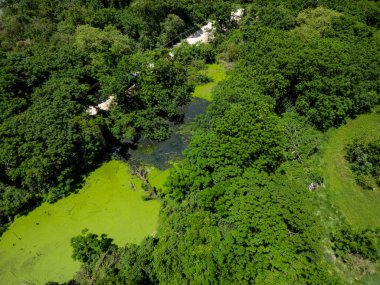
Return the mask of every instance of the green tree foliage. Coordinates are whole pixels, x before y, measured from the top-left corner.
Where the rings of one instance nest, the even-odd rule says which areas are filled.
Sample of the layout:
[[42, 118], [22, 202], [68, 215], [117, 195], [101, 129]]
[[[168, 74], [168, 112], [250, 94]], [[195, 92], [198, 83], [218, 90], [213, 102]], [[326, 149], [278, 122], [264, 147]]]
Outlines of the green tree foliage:
[[[379, 101], [378, 91], [379, 77], [378, 59], [379, 51], [376, 38], [371, 28], [363, 29], [364, 33], [356, 36], [355, 30], [364, 26], [353, 17], [344, 16], [352, 21], [345, 22], [344, 33], [342, 24], [337, 24], [343, 21], [340, 13], [321, 7], [300, 12], [296, 19], [300, 25], [288, 31], [277, 30], [261, 25], [260, 18], [252, 20], [255, 24], [249, 23], [238, 32], [233, 39], [236, 43], [232, 46], [241, 45], [239, 56], [242, 60], [236, 71], [240, 76], [244, 76], [245, 82], [252, 80], [258, 83], [265, 95], [270, 96], [276, 100], [276, 112], [282, 113], [295, 107], [297, 112], [308, 119], [308, 121], [322, 131], [332, 126], [338, 126], [345, 122], [346, 117], [353, 117], [357, 114], [369, 111], [371, 107]], [[340, 36], [336, 37], [335, 29], [339, 29]]]
[[257, 15], [259, 22], [266, 26], [268, 26], [277, 29], [283, 29], [287, 30], [295, 26], [296, 22], [292, 10], [288, 9], [283, 5], [268, 5], [262, 8], [257, 10]]
[[[217, 98], [214, 105], [216, 109], [211, 109], [210, 120], [209, 125], [203, 130], [194, 135], [187, 151], [187, 158], [184, 162], [184, 167], [177, 169], [172, 175], [172, 180], [169, 182], [177, 186], [172, 187], [174, 196], [181, 195], [190, 190], [202, 190], [206, 188], [211, 187], [216, 183], [241, 175], [245, 168], [254, 166], [263, 171], [270, 172], [274, 170], [278, 166], [282, 159], [283, 155], [281, 147], [283, 137], [278, 126], [278, 119], [273, 112], [273, 106], [261, 101], [253, 102], [240, 102], [222, 105]], [[219, 110], [224, 110], [220, 114]]]
[[285, 141], [284, 145], [286, 152], [286, 156], [288, 160], [296, 160], [302, 163], [306, 159], [318, 152], [321, 141], [321, 133], [316, 130], [306, 122], [305, 118], [300, 117], [297, 113], [293, 112], [288, 112], [283, 115], [283, 119], [281, 121], [282, 126], [285, 136]]
[[176, 59], [172, 59], [169, 55], [167, 50], [151, 54], [137, 54], [132, 57], [125, 57], [119, 63], [112, 76], [103, 79], [102, 92], [109, 92], [117, 96], [117, 107], [111, 110], [110, 117], [111, 132], [118, 138], [124, 140], [131, 140], [138, 134], [157, 140], [163, 140], [168, 138], [169, 134], [169, 122], [178, 120], [182, 115], [177, 106], [182, 106], [188, 103], [190, 99], [190, 93], [192, 89], [187, 80], [187, 69]]
[[[105, 252], [109, 250], [115, 250], [117, 247], [112, 243], [112, 239], [103, 234], [99, 238], [97, 234], [88, 233], [84, 235], [79, 236], [71, 238], [71, 242], [73, 249], [73, 256], [74, 260], [78, 260], [82, 262], [89, 262], [93, 261], [98, 258], [99, 258], [100, 254]], [[84, 229], [83, 234], [87, 233]]]
[[374, 188], [371, 180], [373, 179], [378, 186], [380, 186], [380, 140], [377, 140], [366, 143], [365, 141], [358, 139], [357, 138], [354, 142], [346, 147], [346, 158], [351, 165], [351, 169], [355, 172], [358, 183], [365, 189], [369, 188], [370, 189]]
[[379, 245], [379, 230], [354, 230], [346, 225], [339, 231], [333, 234], [331, 240], [333, 243], [333, 248], [337, 255], [343, 257], [350, 254], [359, 255], [363, 257], [372, 261], [377, 261], [379, 258], [379, 253], [378, 249]]
[[133, 45], [127, 36], [123, 35], [114, 27], [108, 26], [103, 30], [86, 25], [77, 27], [75, 34], [75, 44], [78, 49], [89, 56], [91, 60], [92, 73], [96, 77], [97, 74], [109, 73], [111, 68], [115, 66], [119, 59], [124, 55], [130, 53], [133, 48]]
[[[0, 181], [5, 188], [1, 190], [1, 222], [11, 221], [13, 216], [42, 200], [54, 201], [73, 191], [83, 173], [93, 168], [103, 157], [102, 153], [112, 144], [121, 144], [135, 142], [142, 136], [157, 140], [165, 140], [170, 134], [169, 125], [180, 120], [182, 116], [179, 107], [189, 102], [192, 88], [188, 81], [187, 63], [200, 58], [208, 62], [214, 61], [215, 54], [210, 47], [197, 47], [172, 58], [167, 49], [150, 51], [175, 39], [184, 31], [189, 31], [215, 12], [212, 8], [194, 7], [188, 2], [138, 0], [134, 1], [115, 0], [105, 1], [63, 1], [49, 0], [17, 1], [10, 0], [1, 2], [0, 35]], [[85, 110], [104, 101], [112, 95], [115, 99], [109, 112], [99, 111], [96, 117], [89, 116]], [[15, 204], [10, 203], [10, 189], [15, 189]], [[191, 18], [190, 12], [199, 10], [199, 18]]]
[[[231, 4], [232, 1], [214, 0], [216, 1], [198, 0], [168, 0], [166, 1], [174, 10], [178, 11], [178, 15], [186, 15], [186, 18], [196, 23], [203, 23], [213, 18], [221, 24], [226, 20], [226, 17], [221, 17], [223, 14], [228, 18], [232, 9]], [[226, 7], [229, 7], [229, 11], [226, 10]]]
[[9, 186], [5, 184], [0, 182], [0, 194], [1, 198], [0, 203], [0, 234], [6, 230], [7, 224], [8, 222], [12, 222], [13, 217], [18, 214], [27, 212], [29, 209], [36, 201], [30, 201], [33, 199], [33, 195], [29, 192], [19, 188], [13, 186]]
[[[316, 218], [313, 213], [313, 205], [311, 196], [305, 191], [305, 186], [289, 180], [285, 177], [278, 176], [271, 179], [253, 170], [249, 170], [237, 181], [232, 181], [228, 186], [223, 184], [224, 194], [215, 204], [218, 213], [224, 218], [226, 225], [224, 246], [219, 247], [222, 252], [219, 257], [219, 266], [224, 267], [221, 271], [225, 273], [223, 283], [228, 283], [238, 280], [243, 283], [251, 283], [284, 284], [288, 283], [305, 284], [328, 284], [333, 279], [326, 273], [323, 263], [318, 258], [320, 229], [315, 223]], [[227, 266], [231, 262], [237, 262], [239, 266], [233, 267]], [[243, 258], [235, 256], [234, 251], [243, 254]], [[312, 264], [308, 263], [313, 260]], [[305, 272], [304, 276], [301, 272]]]
[[176, 59], [184, 65], [192, 65], [193, 61], [202, 61], [202, 62], [210, 64], [210, 63], [214, 63], [216, 59], [216, 51], [211, 45], [205, 44], [190, 45], [186, 43], [182, 43], [180, 46], [173, 51]]
[[[55, 200], [71, 190], [71, 185], [75, 180], [77, 174], [92, 166], [103, 147], [101, 141], [102, 134], [98, 126], [83, 114], [83, 107], [75, 101], [75, 97], [81, 96], [81, 92], [78, 88], [78, 83], [67, 79], [51, 80], [34, 94], [36, 98], [35, 103], [23, 113], [12, 117], [4, 121], [0, 128], [1, 156], [0, 165], [8, 182], [36, 194], [41, 194], [49, 192], [54, 193], [51, 199]], [[60, 188], [57, 193], [52, 189], [56, 187]]]
[[[323, 222], [326, 213], [321, 214], [320, 195], [309, 188], [311, 181], [320, 186], [324, 181], [318, 170], [319, 147], [324, 130], [344, 123], [347, 118], [370, 110], [378, 101], [379, 74], [378, 61], [377, 31], [365, 21], [368, 14], [374, 16], [366, 10], [374, 4], [367, 1], [290, 1], [267, 1], [261, 0], [246, 8], [247, 16], [238, 29], [219, 35], [217, 50], [223, 50], [223, 58], [237, 60], [228, 78], [214, 90], [213, 101], [205, 114], [199, 118], [183, 161], [174, 167], [162, 195], [163, 205], [157, 235], [146, 239], [141, 246], [129, 245], [119, 251], [122, 256], [113, 266], [113, 273], [97, 277], [96, 283], [109, 282], [155, 284], [341, 284], [340, 276], [325, 258], [326, 244], [330, 244], [338, 256], [354, 254], [373, 261], [378, 260], [378, 232], [367, 230], [359, 232], [348, 227], [331, 230]], [[205, 45], [195, 48], [184, 45], [175, 51], [175, 57], [180, 63], [202, 67], [192, 59], [204, 61], [211, 54]], [[201, 19], [214, 4], [209, 2], [202, 7], [198, 1], [176, 1], [174, 13], [187, 22], [184, 11], [193, 10], [192, 19]], [[154, 72], [145, 75], [142, 71], [141, 80], [156, 82]], [[221, 5], [220, 10], [213, 15], [215, 20], [225, 12], [225, 6]], [[149, 94], [147, 98], [156, 98], [144, 90], [138, 90], [133, 96]], [[222, 32], [224, 26], [222, 21], [216, 23]], [[130, 124], [130, 119], [126, 117], [123, 126]]]
[[[42, 200], [55, 200], [70, 193], [84, 172], [95, 166], [110, 143], [120, 144], [135, 142], [140, 136], [162, 141], [170, 135], [170, 124], [181, 120], [179, 108], [189, 102], [191, 87], [188, 70], [214, 61], [219, 50], [224, 51], [224, 58], [237, 61], [227, 80], [216, 88], [210, 108], [198, 121], [184, 160], [174, 167], [162, 197], [163, 207], [157, 234], [144, 240], [141, 245], [128, 245], [118, 249], [106, 235], [86, 234], [72, 238], [73, 258], [82, 262], [82, 270], [72, 283], [84, 284], [339, 284], [340, 280], [324, 257], [324, 241], [330, 240], [337, 255], [356, 254], [373, 261], [378, 260], [377, 231], [358, 232], [348, 228], [338, 229], [331, 236], [318, 215], [317, 194], [308, 190], [311, 181], [320, 184], [322, 180], [313, 164], [321, 136], [320, 132], [343, 124], [347, 118], [370, 110], [379, 100], [379, 61], [378, 4], [373, 1], [260, 0], [245, 8], [247, 14], [238, 28], [230, 19], [233, 4], [247, 1], [144, 0], [20, 1], [8, 0], [1, 3], [3, 14], [0, 19], [0, 220], [2, 225]], [[213, 20], [217, 33], [214, 45], [183, 46], [173, 51], [173, 57], [165, 47], [209, 20]], [[356, 146], [352, 153], [361, 158], [352, 160], [362, 168], [365, 155], [366, 167], [378, 163], [378, 143]], [[90, 116], [86, 111], [89, 106], [98, 104], [113, 95], [115, 99], [109, 111], [99, 111], [97, 116]]]
[[296, 32], [302, 34], [306, 38], [317, 36], [323, 37], [331, 27], [333, 21], [341, 16], [342, 14], [336, 11], [324, 8], [325, 7], [318, 7], [314, 9], [308, 9], [303, 11], [297, 16], [296, 21], [298, 25]]
[[161, 31], [160, 40], [159, 40], [162, 46], [167, 46], [171, 44], [176, 40], [178, 41], [186, 26], [184, 21], [178, 16], [174, 14], [169, 14], [162, 24], [161, 25]]

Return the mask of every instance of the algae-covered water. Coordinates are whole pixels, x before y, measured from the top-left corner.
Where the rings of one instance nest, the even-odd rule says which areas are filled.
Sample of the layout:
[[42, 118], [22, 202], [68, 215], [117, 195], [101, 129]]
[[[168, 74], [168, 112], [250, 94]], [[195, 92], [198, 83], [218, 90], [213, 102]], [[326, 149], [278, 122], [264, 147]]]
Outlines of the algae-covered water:
[[[129, 165], [118, 161], [111, 161], [104, 164], [90, 175], [86, 180], [86, 184], [79, 192], [59, 201], [54, 204], [44, 204], [25, 216], [17, 218], [0, 240], [0, 284], [21, 284], [28, 282], [38, 284], [43, 284], [48, 280], [66, 281], [73, 277], [74, 273], [79, 270], [80, 264], [71, 258], [72, 250], [70, 244], [70, 238], [80, 234], [82, 229], [86, 228], [90, 231], [98, 234], [107, 233], [109, 237], [113, 238], [116, 244], [121, 246], [128, 242], [138, 243], [146, 236], [155, 231], [157, 224], [160, 203], [156, 201], [143, 201], [144, 193], [141, 189], [141, 181], [130, 173]], [[155, 176], [160, 176], [159, 172], [155, 170]], [[131, 189], [132, 183], [137, 190]]]
[[198, 98], [199, 98], [210, 101], [212, 100], [212, 89], [215, 87], [222, 81], [226, 78], [226, 69], [220, 64], [210, 64], [208, 65], [207, 66], [207, 70], [205, 71], [205, 75], [206, 75], [213, 80], [212, 81], [206, 84], [196, 86], [194, 91], [193, 93], [193, 97]]
[[[26, 216], [18, 217], [0, 239], [0, 285], [25, 284], [43, 284], [48, 281], [53, 281], [63, 282], [71, 279], [80, 268], [80, 264], [71, 258], [72, 250], [70, 243], [71, 238], [80, 234], [82, 230], [86, 228], [91, 232], [99, 234], [105, 233], [112, 238], [117, 245], [122, 246], [126, 243], [139, 243], [142, 239], [155, 231], [157, 226], [160, 204], [157, 200], [143, 201], [144, 192], [141, 188], [141, 180], [131, 174], [129, 164], [114, 160], [106, 163], [89, 175], [83, 188], [76, 193], [53, 204], [44, 203]], [[173, 162], [182, 159], [182, 152], [187, 146], [189, 135], [182, 127], [177, 127], [169, 140], [159, 143], [142, 143], [138, 150], [129, 152], [131, 163], [137, 162], [149, 167], [149, 183], [157, 188], [163, 188]], [[197, 115], [204, 113], [211, 99], [211, 90], [226, 76], [222, 66], [215, 64], [208, 66], [206, 74], [212, 78], [213, 82], [197, 87], [194, 93], [192, 102], [182, 109], [185, 115], [185, 126], [192, 122]]]

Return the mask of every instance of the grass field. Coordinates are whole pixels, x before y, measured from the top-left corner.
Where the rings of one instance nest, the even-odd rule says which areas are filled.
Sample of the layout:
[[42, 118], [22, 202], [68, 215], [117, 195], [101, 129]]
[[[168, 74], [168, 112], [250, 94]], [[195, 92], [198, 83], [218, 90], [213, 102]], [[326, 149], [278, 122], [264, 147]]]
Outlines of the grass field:
[[[141, 181], [130, 174], [128, 165], [119, 161], [111, 161], [104, 164], [90, 175], [86, 180], [86, 184], [79, 192], [61, 200], [54, 204], [44, 204], [25, 216], [17, 218], [7, 231], [3, 235], [0, 242], [0, 284], [10, 285], [15, 284], [43, 284], [48, 280], [63, 281], [70, 279], [79, 268], [79, 263], [73, 261], [71, 257], [72, 251], [70, 244], [70, 238], [80, 234], [82, 229], [87, 228], [92, 232], [99, 234], [106, 233], [120, 246], [128, 242], [138, 243], [146, 236], [155, 231], [157, 224], [160, 205], [159, 201], [143, 201], [142, 197], [144, 193], [141, 189]], [[152, 184], [157, 183], [155, 187], [160, 187], [163, 183], [160, 178], [165, 179], [166, 175], [161, 176], [159, 171], [155, 170]], [[136, 186], [135, 192], [131, 188], [131, 182]]]
[[380, 190], [373, 191], [365, 190], [358, 186], [345, 158], [345, 147], [355, 139], [361, 137], [371, 141], [374, 138], [380, 138], [380, 108], [379, 106], [370, 114], [362, 115], [353, 120], [349, 120], [347, 124], [335, 130], [330, 131], [328, 135], [329, 139], [324, 151], [324, 175], [328, 198], [332, 204], [337, 206], [348, 222], [354, 226], [361, 228], [372, 227], [380, 227]]
[[224, 67], [220, 64], [209, 64], [205, 73], [208, 77], [210, 77], [213, 81], [203, 85], [199, 85], [195, 87], [195, 89], [193, 93], [193, 97], [195, 97], [203, 99], [210, 101], [212, 100], [212, 89], [220, 82], [226, 78], [226, 71]]

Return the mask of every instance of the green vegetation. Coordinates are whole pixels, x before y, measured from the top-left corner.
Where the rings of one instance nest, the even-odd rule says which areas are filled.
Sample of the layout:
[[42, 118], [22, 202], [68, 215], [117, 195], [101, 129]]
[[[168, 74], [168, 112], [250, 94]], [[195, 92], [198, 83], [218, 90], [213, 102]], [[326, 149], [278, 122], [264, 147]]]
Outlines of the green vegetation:
[[[190, 30], [207, 19], [220, 1], [214, 1], [206, 10], [201, 6], [189, 6], [187, 2], [169, 1], [88, 1], [77, 2], [36, 0], [31, 1], [1, 1], [2, 13], [0, 27], [0, 184], [1, 205], [0, 214], [1, 233], [17, 214], [26, 213], [44, 201], [53, 202], [66, 196], [78, 187], [84, 175], [109, 158], [108, 151], [114, 148], [126, 149], [136, 144], [141, 137], [159, 141], [167, 139], [170, 134], [170, 126], [182, 120], [181, 107], [190, 101], [192, 89], [187, 73], [194, 60], [210, 63], [214, 60], [212, 49], [203, 46], [180, 48], [173, 57], [169, 55], [168, 41], [175, 43], [184, 29]], [[106, 100], [114, 96], [109, 111], [99, 109], [96, 116], [90, 115], [88, 109]]]
[[170, 173], [170, 168], [166, 170], [161, 171], [156, 168], [150, 166], [149, 168], [148, 166], [148, 179], [150, 183], [150, 184], [159, 189], [165, 190], [165, 183]]
[[[74, 260], [78, 260], [82, 262], [86, 262], [93, 261], [100, 258], [100, 253], [105, 252], [111, 250], [116, 250], [117, 247], [112, 243], [113, 239], [107, 237], [107, 234], [102, 234], [98, 239], [98, 235], [89, 233], [85, 236], [81, 236], [75, 237], [71, 239], [71, 244], [73, 248], [73, 256], [72, 256]], [[88, 230], [86, 229], [82, 231], [82, 234], [85, 234]]]
[[379, 254], [377, 248], [377, 242], [376, 238], [379, 234], [374, 231], [368, 230], [355, 232], [348, 227], [343, 229], [337, 233], [332, 237], [332, 241], [334, 245], [334, 249], [338, 256], [343, 256], [351, 254], [361, 256], [366, 259], [373, 261], [377, 261], [379, 258]]
[[[66, 263], [78, 267], [69, 257], [81, 262], [80, 270], [69, 284], [338, 284], [376, 282], [379, 275], [379, 196], [377, 190], [367, 191], [357, 184], [357, 170], [376, 180], [378, 159], [379, 115], [377, 107], [380, 103], [380, 7], [378, 1], [362, 0], [282, 0], [232, 1], [156, 0], [106, 1], [6, 0], [1, 2], [0, 35], [0, 218], [2, 231], [10, 225], [1, 242], [7, 242], [5, 257], [11, 249], [18, 253], [14, 260], [3, 260], [1, 265], [19, 268], [21, 278], [28, 268], [20, 247], [36, 246], [28, 249], [36, 261], [48, 250], [54, 253], [45, 259], [49, 264]], [[194, 95], [211, 101], [208, 109], [192, 124], [191, 137], [182, 161], [176, 161], [171, 170], [161, 173], [144, 165], [132, 169], [140, 180], [123, 170], [110, 173], [96, 184], [96, 203], [90, 204], [87, 189], [61, 200], [76, 188], [86, 174], [114, 155], [126, 160], [144, 140], [164, 141], [186, 119], [182, 112], [197, 84]], [[67, 241], [66, 248], [37, 241], [38, 237], [32, 235], [18, 240], [23, 228], [19, 221], [33, 219], [23, 227], [36, 230], [49, 221], [48, 211], [35, 215], [41, 210], [56, 206], [55, 232], [41, 236]], [[172, 46], [187, 35], [211, 20], [216, 30], [209, 44]], [[87, 227], [73, 219], [76, 197], [82, 197], [80, 211], [91, 221]], [[111, 97], [115, 98], [108, 108], [98, 107], [96, 115], [90, 115], [87, 109]], [[151, 212], [142, 210], [143, 200], [160, 200], [162, 206], [156, 228], [158, 201], [153, 201]], [[28, 215], [13, 219], [17, 215], [24, 214], [45, 201], [57, 201], [55, 205], [45, 204]], [[231, 13], [244, 6], [244, 16], [240, 21], [234, 20]], [[151, 219], [144, 230], [135, 223], [147, 215]], [[54, 272], [36, 266], [30, 269], [40, 276]], [[232, 67], [226, 78], [216, 59]], [[107, 165], [123, 165], [119, 162], [110, 162], [98, 170], [107, 169]], [[54, 254], [60, 247], [64, 253]], [[71, 240], [73, 251], [67, 248]]]
[[362, 140], [358, 139], [351, 144], [347, 146], [346, 151], [346, 159], [350, 162], [352, 171], [356, 174], [357, 183], [365, 189], [371, 189], [375, 190], [376, 186], [380, 186], [380, 139], [375, 140], [368, 143], [366, 143]]
[[204, 73], [204, 76], [205, 75], [211, 79], [211, 82], [209, 82], [203, 85], [199, 85], [195, 87], [194, 91], [191, 96], [211, 101], [212, 99], [212, 92], [213, 88], [218, 85], [219, 82], [223, 81], [226, 77], [226, 73], [225, 69], [222, 64], [209, 64], [211, 65], [207, 65], [207, 69]]
[[[130, 174], [131, 171], [127, 164], [117, 161], [112, 161], [104, 164], [88, 176], [83, 188], [76, 193], [53, 204], [45, 203], [26, 216], [18, 217], [2, 237], [0, 243], [1, 252], [0, 261], [0, 270], [1, 282], [5, 284], [18, 284], [22, 282], [34, 282], [41, 284], [50, 280], [65, 281], [73, 277], [75, 273], [80, 268], [80, 264], [72, 259], [72, 250], [70, 246], [70, 239], [86, 228], [90, 231], [99, 234], [106, 233], [118, 246], [122, 246], [127, 242], [138, 243], [156, 230], [160, 203], [156, 201], [144, 202], [142, 198], [146, 195], [141, 188], [141, 180]], [[161, 175], [156, 169], [155, 175]]]
[[349, 120], [346, 125], [330, 132], [327, 144], [324, 151], [324, 174], [327, 194], [332, 203], [337, 205], [342, 213], [350, 224], [363, 228], [368, 227], [379, 227], [380, 223], [380, 217], [378, 213], [380, 212], [380, 191], [365, 191], [360, 187], [356, 181], [355, 176], [345, 158], [346, 152], [345, 148], [359, 138], [365, 141], [371, 141], [376, 138], [380, 138], [380, 128], [379, 124], [380, 120], [379, 106], [372, 113], [359, 116], [354, 120]]
[[[228, 78], [213, 89], [212, 102], [206, 114], [200, 117], [184, 159], [172, 170], [162, 197], [163, 203], [157, 234], [144, 240], [140, 246], [128, 245], [112, 253], [103, 252], [106, 260], [117, 259], [111, 268], [103, 266], [95, 273], [93, 261], [82, 264], [82, 276], [75, 281], [83, 285], [89, 280], [96, 280], [97, 284], [112, 282], [139, 284], [235, 284], [340, 284], [349, 280], [343, 273], [363, 269], [347, 258], [352, 255], [368, 267], [353, 277], [359, 280], [372, 271], [368, 270], [378, 259], [378, 231], [355, 230], [337, 214], [338, 222], [331, 226], [323, 220], [329, 213], [321, 212], [323, 185], [332, 190], [329, 178], [320, 171], [317, 161], [322, 157], [320, 147], [324, 131], [332, 127], [352, 122], [349, 118], [370, 110], [380, 100], [377, 93], [379, 69], [377, 65], [376, 29], [361, 23], [361, 16], [336, 11], [341, 6], [318, 7], [314, 4], [294, 1], [290, 4], [282, 2], [279, 8], [266, 1], [260, 1], [261, 9], [250, 5], [250, 14], [240, 28], [219, 36], [216, 42], [223, 58], [237, 61]], [[332, 259], [325, 259], [326, 250], [331, 253]], [[378, 226], [380, 221], [373, 221], [372, 226]], [[343, 145], [341, 151], [343, 161], [345, 153]], [[353, 33], [360, 26], [363, 32]], [[345, 270], [341, 271], [340, 264], [344, 264]], [[206, 78], [194, 78], [204, 82]], [[326, 159], [326, 164], [335, 160]]]

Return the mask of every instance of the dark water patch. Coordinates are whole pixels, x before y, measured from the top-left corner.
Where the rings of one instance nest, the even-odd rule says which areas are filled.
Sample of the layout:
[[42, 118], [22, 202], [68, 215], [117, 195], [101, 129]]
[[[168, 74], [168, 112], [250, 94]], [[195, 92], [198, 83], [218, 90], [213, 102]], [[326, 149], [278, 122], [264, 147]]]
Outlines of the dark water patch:
[[191, 102], [187, 105], [182, 108], [182, 110], [185, 116], [184, 117], [184, 124], [193, 122], [196, 116], [200, 115], [205, 113], [207, 108], [210, 104], [210, 102], [204, 99], [198, 98], [193, 98]]
[[204, 114], [210, 102], [206, 100], [198, 98], [193, 98], [191, 102], [186, 106], [182, 107], [181, 111], [184, 113], [184, 123], [173, 127], [171, 136], [168, 140], [161, 142], [156, 142], [149, 140], [140, 140], [137, 149], [129, 149], [128, 154], [129, 158], [129, 162], [132, 166], [145, 165], [152, 165], [160, 170], [164, 170], [170, 167], [170, 162], [180, 161], [183, 157], [183, 152], [186, 148], [189, 142], [190, 136], [190, 132], [188, 127], [195, 119], [199, 115]]

